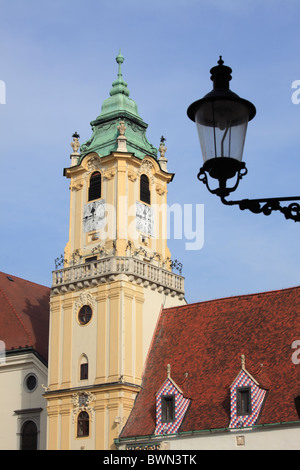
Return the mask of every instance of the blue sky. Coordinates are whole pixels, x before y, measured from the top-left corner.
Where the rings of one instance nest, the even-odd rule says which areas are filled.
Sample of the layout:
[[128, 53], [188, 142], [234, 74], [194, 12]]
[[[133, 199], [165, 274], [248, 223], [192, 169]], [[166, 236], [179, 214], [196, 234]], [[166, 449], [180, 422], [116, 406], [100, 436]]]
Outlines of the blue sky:
[[226, 207], [197, 180], [196, 175], [202, 163], [196, 128], [186, 115], [187, 106], [211, 90], [209, 69], [216, 64], [220, 54], [233, 71], [231, 89], [256, 105], [257, 115], [249, 124], [244, 153], [248, 174], [241, 182], [233, 199], [300, 195], [300, 105], [292, 104], [292, 81], [300, 80], [299, 29], [300, 5], [298, 1], [256, 0], [167, 0], [144, 2], [134, 0], [118, 1], [16, 0], [1, 0], [0, 5], [0, 79], [6, 86], [6, 104], [0, 104], [0, 148], [1, 170], [0, 200], [1, 222], [0, 241], [1, 271], [50, 286], [54, 260], [62, 254], [68, 237], [69, 195], [69, 181], [63, 177], [63, 168], [69, 166], [70, 144], [73, 132], [78, 131], [84, 143], [91, 135], [90, 121], [99, 115], [102, 103], [107, 97], [117, 74], [116, 56], [121, 48], [125, 61], [122, 68], [124, 79], [144, 121], [148, 123], [147, 138], [157, 148], [162, 134], [166, 138], [168, 170], [176, 174], [168, 193], [168, 204], [204, 204], [204, 246], [197, 251], [185, 250], [186, 240], [169, 240], [172, 257], [183, 263], [183, 274], [186, 279], [186, 299], [190, 302], [284, 288], [299, 285], [299, 234], [300, 224], [285, 220], [281, 214], [274, 213], [268, 217], [240, 211], [235, 207]]

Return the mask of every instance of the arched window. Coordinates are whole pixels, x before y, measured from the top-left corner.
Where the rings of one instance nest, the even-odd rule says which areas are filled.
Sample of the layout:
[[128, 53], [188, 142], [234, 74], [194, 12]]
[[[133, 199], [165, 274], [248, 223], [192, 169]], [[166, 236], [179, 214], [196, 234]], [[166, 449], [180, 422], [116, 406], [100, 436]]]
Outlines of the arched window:
[[150, 196], [149, 181], [148, 177], [144, 174], [142, 174], [140, 178], [140, 200], [145, 203], [150, 204]]
[[36, 424], [31, 420], [27, 420], [23, 425], [21, 431], [21, 447], [20, 445], [21, 450], [37, 450], [37, 434], [38, 432]]
[[83, 354], [81, 357], [80, 362], [80, 380], [84, 380], [88, 379], [88, 360], [86, 356], [86, 355]]
[[95, 172], [91, 175], [90, 179], [89, 190], [88, 200], [91, 201], [97, 199], [99, 199], [101, 196], [101, 173], [99, 172]]
[[85, 437], [89, 436], [89, 414], [85, 411], [81, 411], [78, 416], [77, 423], [77, 437]]

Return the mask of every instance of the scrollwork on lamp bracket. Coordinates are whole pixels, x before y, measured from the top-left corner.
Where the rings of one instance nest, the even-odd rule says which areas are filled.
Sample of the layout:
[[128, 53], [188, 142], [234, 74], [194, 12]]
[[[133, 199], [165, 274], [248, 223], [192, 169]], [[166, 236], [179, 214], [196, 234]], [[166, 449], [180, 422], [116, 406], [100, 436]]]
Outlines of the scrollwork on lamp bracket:
[[208, 170], [205, 165], [200, 169], [197, 178], [204, 183], [209, 191], [210, 192], [219, 196], [220, 197], [226, 197], [232, 192], [236, 190], [242, 177], [246, 175], [248, 171], [244, 163], [241, 163], [239, 167], [237, 168], [236, 173], [236, 179], [235, 184], [231, 187], [226, 187], [227, 177], [222, 178], [222, 177], [217, 178], [219, 182], [219, 187], [212, 189], [209, 185], [207, 175]]
[[[290, 219], [296, 222], [300, 222], [300, 204], [294, 201], [300, 201], [300, 197], [289, 197], [277, 198], [255, 199], [245, 199], [237, 201], [227, 201], [224, 197], [220, 197], [223, 204], [232, 206], [233, 205], [238, 205], [241, 210], [245, 210], [247, 209], [256, 214], [261, 213], [265, 215], [270, 215], [272, 211], [280, 211], [284, 215], [286, 219]], [[285, 201], [291, 201], [291, 204], [285, 206], [281, 206], [281, 202]]]
[[[229, 201], [225, 199], [231, 192], [235, 191], [242, 177], [247, 174], [247, 169], [244, 164], [236, 171], [236, 180], [232, 187], [226, 187], [227, 178], [218, 178], [219, 186], [214, 189], [210, 188], [208, 181], [207, 170], [204, 165], [200, 170], [197, 176], [199, 180], [203, 182], [211, 193], [219, 196], [223, 204], [231, 206], [238, 205], [241, 210], [249, 210], [253, 213], [257, 214], [261, 213], [265, 215], [269, 215], [274, 211], [279, 211], [284, 215], [286, 219], [290, 219], [300, 223], [300, 203], [294, 201], [300, 201], [300, 196], [292, 197], [282, 197], [251, 199], [245, 199], [234, 201]], [[282, 202], [291, 202], [287, 205], [281, 205]]]

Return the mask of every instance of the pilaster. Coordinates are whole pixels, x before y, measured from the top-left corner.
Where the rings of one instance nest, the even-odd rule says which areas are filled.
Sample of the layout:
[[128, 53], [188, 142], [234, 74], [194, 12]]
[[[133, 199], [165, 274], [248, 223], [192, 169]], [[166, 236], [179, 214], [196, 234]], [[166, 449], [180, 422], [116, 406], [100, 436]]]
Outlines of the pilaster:
[[72, 356], [72, 334], [73, 312], [73, 293], [67, 293], [62, 303], [63, 317], [62, 352], [62, 367], [61, 388], [69, 388], [71, 385]]

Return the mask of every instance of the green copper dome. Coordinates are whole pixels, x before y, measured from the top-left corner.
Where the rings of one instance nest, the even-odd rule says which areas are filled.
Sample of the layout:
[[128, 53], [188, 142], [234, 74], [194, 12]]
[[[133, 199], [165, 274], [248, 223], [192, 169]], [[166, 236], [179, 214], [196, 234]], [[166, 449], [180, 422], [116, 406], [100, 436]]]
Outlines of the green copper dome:
[[117, 138], [119, 135], [118, 127], [121, 120], [125, 121], [126, 133], [125, 131], [127, 152], [134, 153], [136, 157], [143, 158], [146, 154], [157, 158], [157, 149], [148, 142], [146, 136], [146, 130], [148, 126], [141, 118], [138, 113], [137, 104], [129, 96], [130, 93], [127, 87], [127, 83], [123, 79], [121, 70], [121, 66], [124, 61], [123, 56], [120, 51], [116, 59], [118, 66], [118, 74], [117, 78], [112, 84], [112, 88], [110, 92], [110, 97], [105, 100], [102, 105], [100, 114], [91, 124], [93, 132], [92, 136], [88, 141], [81, 145], [81, 159], [90, 152], [95, 152], [102, 156], [108, 155], [112, 152], [118, 149]]

